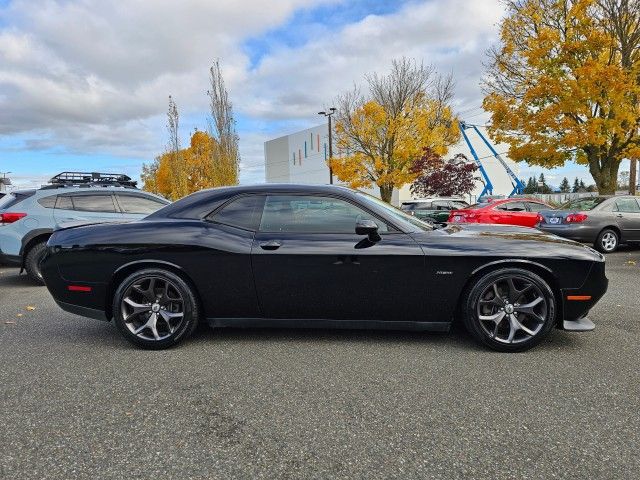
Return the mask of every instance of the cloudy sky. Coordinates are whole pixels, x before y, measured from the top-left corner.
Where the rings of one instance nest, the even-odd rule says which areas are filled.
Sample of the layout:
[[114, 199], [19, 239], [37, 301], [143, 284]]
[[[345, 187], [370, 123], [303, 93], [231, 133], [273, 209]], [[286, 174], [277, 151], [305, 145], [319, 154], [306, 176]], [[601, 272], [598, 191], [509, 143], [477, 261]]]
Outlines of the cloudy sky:
[[[181, 135], [185, 144], [194, 128], [206, 129], [208, 105], [208, 69], [214, 59], [220, 59], [237, 118], [242, 159], [241, 182], [264, 182], [263, 141], [320, 123], [316, 112], [329, 104], [336, 95], [362, 81], [365, 73], [387, 70], [392, 59], [406, 55], [436, 66], [443, 73], [453, 72], [456, 83], [456, 109], [466, 120], [482, 124], [489, 119], [480, 108], [482, 97], [479, 85], [485, 49], [497, 41], [497, 25], [503, 12], [498, 0], [407, 0], [173, 0], [0, 0], [0, 172], [13, 171], [12, 178], [20, 184], [39, 183], [62, 169], [121, 171], [137, 178], [143, 162], [151, 161], [167, 145], [166, 114], [169, 93], [176, 99], [181, 115]], [[563, 175], [579, 176], [592, 183], [584, 167], [569, 166], [546, 175], [557, 184]], [[521, 166], [521, 177], [542, 170]]]

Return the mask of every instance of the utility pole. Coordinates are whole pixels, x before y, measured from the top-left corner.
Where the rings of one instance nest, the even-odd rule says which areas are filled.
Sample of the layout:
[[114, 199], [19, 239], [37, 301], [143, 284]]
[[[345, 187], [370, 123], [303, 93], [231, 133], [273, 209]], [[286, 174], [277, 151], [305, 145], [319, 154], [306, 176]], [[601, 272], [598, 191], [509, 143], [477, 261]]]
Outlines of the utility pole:
[[[332, 115], [338, 110], [334, 107], [329, 108], [329, 112], [323, 111], [318, 112], [319, 115], [322, 115], [328, 118], [328, 141], [329, 159], [333, 158], [332, 143]], [[329, 164], [330, 184], [333, 184], [333, 171], [330, 162]]]

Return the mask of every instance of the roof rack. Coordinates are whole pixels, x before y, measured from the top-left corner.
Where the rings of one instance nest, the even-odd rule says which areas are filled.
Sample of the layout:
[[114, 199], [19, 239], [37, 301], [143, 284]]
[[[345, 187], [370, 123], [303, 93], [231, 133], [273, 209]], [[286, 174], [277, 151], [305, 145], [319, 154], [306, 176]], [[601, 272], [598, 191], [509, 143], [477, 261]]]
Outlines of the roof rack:
[[122, 174], [91, 172], [61, 172], [50, 179], [50, 184], [42, 188], [58, 188], [66, 186], [120, 186], [126, 188], [136, 188], [137, 181], [132, 180], [129, 176]]

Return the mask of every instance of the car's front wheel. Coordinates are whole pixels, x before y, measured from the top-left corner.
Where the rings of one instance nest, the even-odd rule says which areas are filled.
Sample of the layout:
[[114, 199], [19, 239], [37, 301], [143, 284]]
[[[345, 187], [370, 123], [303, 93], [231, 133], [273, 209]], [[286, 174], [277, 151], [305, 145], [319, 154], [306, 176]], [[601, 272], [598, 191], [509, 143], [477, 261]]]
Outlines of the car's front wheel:
[[150, 349], [161, 349], [173, 346], [188, 337], [195, 329], [198, 323], [199, 313], [197, 301], [191, 287], [179, 276], [170, 271], [161, 269], [145, 269], [130, 275], [117, 288], [113, 301], [114, 322], [125, 338], [136, 345]]
[[556, 321], [556, 300], [553, 292], [547, 282], [538, 275], [530, 271], [517, 268], [507, 268], [490, 272], [476, 280], [467, 291], [463, 300], [463, 317], [465, 325], [470, 334], [484, 344], [495, 350], [507, 352], [523, 351], [537, 345], [550, 332]]

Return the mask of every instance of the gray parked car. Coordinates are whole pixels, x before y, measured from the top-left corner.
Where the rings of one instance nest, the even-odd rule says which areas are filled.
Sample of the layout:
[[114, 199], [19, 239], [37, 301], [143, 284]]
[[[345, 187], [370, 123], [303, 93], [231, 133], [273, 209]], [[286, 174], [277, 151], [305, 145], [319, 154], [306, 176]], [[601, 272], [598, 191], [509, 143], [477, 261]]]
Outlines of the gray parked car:
[[615, 251], [621, 243], [629, 243], [640, 242], [640, 203], [638, 197], [628, 196], [599, 196], [576, 199], [562, 206], [557, 210], [545, 210], [539, 212], [537, 228], [544, 231], [581, 242], [594, 244], [595, 248], [604, 253], [610, 253]]
[[130, 221], [140, 219], [156, 211], [170, 203], [165, 199], [150, 193], [138, 190], [129, 176], [118, 174], [89, 173], [77, 172], [64, 172], [51, 179], [50, 184], [38, 189], [12, 191], [0, 199], [0, 262], [14, 264], [24, 269], [31, 278], [39, 283], [43, 282], [39, 264], [46, 248], [46, 244], [53, 231], [61, 225], [67, 223], [94, 223]]

